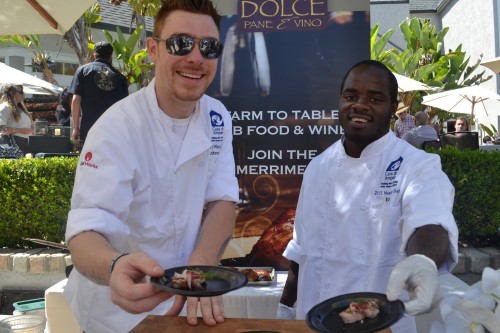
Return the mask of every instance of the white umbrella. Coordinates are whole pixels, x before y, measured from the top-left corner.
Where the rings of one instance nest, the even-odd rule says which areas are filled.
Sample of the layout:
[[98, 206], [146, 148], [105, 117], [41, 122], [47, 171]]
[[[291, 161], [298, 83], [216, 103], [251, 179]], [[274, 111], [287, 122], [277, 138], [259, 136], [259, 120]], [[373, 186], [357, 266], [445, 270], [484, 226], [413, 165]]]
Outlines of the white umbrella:
[[398, 84], [398, 91], [404, 93], [404, 92], [415, 91], [421, 91], [434, 90], [435, 88], [429, 86], [423, 83], [405, 76], [395, 73], [393, 73], [395, 76], [397, 80]]
[[63, 89], [59, 87], [41, 79], [35, 77], [27, 73], [18, 70], [7, 65], [3, 63], [0, 63], [0, 86], [7, 84], [23, 84], [23, 89], [26, 93], [35, 94], [47, 94], [58, 95]]
[[500, 107], [500, 96], [486, 89], [479, 86], [474, 86], [468, 87], [445, 91], [438, 93], [424, 96], [422, 104], [438, 108], [452, 113], [471, 114], [470, 123], [474, 117], [478, 118], [482, 118], [491, 114], [499, 113]]
[[98, 0], [0, 0], [0, 35], [15, 35], [38, 34], [63, 34], [72, 27], [76, 20], [82, 16], [85, 11]]
[[498, 57], [491, 60], [485, 61], [480, 64], [490, 69], [496, 73], [497, 74], [499, 74], [500, 72], [500, 57]]

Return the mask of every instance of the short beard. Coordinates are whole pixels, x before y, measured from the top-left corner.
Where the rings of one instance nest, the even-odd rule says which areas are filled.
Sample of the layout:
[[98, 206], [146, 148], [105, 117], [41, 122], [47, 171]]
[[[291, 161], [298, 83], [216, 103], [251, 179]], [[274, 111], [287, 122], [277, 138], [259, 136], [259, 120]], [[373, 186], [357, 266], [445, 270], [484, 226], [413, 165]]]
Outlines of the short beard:
[[353, 135], [346, 132], [345, 134], [346, 138], [347, 138], [353, 142], [366, 146], [371, 143], [379, 139], [388, 133], [390, 129], [390, 122], [393, 114], [389, 114], [385, 121], [384, 120], [385, 126], [379, 128], [379, 129], [375, 134], [370, 136], [358, 135], [355, 134]]

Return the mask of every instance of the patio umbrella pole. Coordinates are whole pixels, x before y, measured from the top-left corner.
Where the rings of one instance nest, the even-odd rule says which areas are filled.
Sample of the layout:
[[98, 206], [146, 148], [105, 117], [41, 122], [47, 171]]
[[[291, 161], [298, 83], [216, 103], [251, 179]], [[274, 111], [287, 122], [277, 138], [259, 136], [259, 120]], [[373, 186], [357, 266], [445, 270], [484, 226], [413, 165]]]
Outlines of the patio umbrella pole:
[[42, 7], [40, 5], [36, 0], [25, 0], [45, 19], [52, 28], [57, 29], [58, 29], [58, 24], [54, 18]]

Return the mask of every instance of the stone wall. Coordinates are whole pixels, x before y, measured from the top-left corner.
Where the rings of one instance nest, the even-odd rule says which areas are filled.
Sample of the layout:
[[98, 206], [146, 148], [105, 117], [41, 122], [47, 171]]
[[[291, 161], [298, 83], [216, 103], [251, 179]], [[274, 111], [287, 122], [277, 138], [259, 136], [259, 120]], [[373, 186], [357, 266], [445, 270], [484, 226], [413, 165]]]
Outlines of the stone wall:
[[70, 253], [55, 249], [42, 249], [22, 250], [0, 249], [0, 290], [44, 290], [58, 282], [66, 278], [65, 271], [66, 267], [72, 264]]

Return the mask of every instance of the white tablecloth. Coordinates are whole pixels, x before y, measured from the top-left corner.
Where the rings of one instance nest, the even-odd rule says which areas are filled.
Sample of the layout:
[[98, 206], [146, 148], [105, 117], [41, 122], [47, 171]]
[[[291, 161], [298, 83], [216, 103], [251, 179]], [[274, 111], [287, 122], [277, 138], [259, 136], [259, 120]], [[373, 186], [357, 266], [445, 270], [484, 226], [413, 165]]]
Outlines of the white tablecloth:
[[[276, 281], [272, 285], [259, 287], [247, 286], [223, 295], [224, 310], [228, 318], [248, 318], [275, 319], [277, 308], [287, 276], [287, 272], [276, 272]], [[63, 291], [67, 281], [68, 280], [64, 280], [46, 290], [45, 299], [48, 332], [53, 333], [80, 333], [82, 332], [75, 320], [63, 295]], [[441, 289], [443, 296], [454, 294], [462, 295], [468, 285], [451, 274], [440, 275]], [[432, 322], [436, 320], [440, 320], [439, 310], [435, 309], [434, 311], [428, 314], [416, 316], [417, 328], [418, 333], [429, 333]]]
[[272, 319], [276, 319], [276, 313], [279, 302], [287, 276], [287, 272], [277, 272], [276, 274], [274, 283], [268, 286], [247, 286], [223, 295], [224, 312], [228, 318], [249, 318]]
[[[275, 282], [268, 286], [252, 287], [253, 286], [244, 287], [223, 295], [224, 310], [228, 318], [250, 318], [275, 319], [277, 308], [287, 276], [287, 272], [277, 272]], [[75, 319], [63, 294], [64, 287], [66, 286], [67, 280], [66, 278], [45, 291], [45, 298], [47, 321], [47, 326], [50, 333], [80, 333], [82, 332]]]
[[480, 150], [485, 150], [489, 151], [500, 150], [500, 144], [486, 144], [484, 145], [480, 145]]

